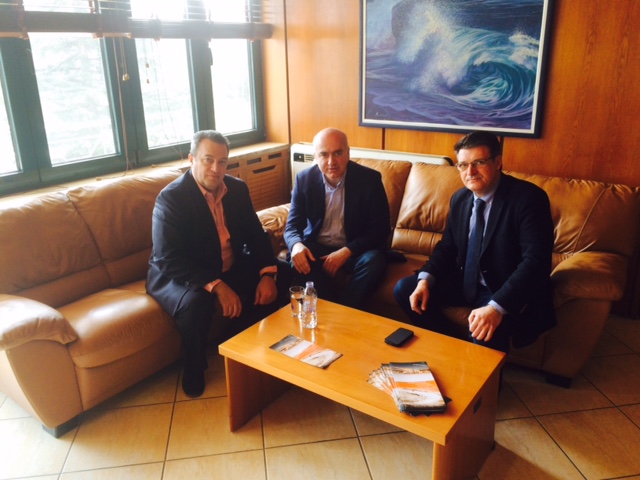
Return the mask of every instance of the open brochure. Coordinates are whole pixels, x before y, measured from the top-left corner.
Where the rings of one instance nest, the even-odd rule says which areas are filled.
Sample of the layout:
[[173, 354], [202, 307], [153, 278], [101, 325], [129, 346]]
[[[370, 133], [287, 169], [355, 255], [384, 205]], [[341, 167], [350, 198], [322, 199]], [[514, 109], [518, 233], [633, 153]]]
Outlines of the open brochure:
[[290, 357], [295, 358], [311, 365], [322, 368], [326, 367], [342, 356], [342, 354], [303, 339], [297, 337], [293, 335], [289, 335], [270, 347], [272, 349], [285, 354]]
[[369, 383], [386, 392], [392, 396], [399, 410], [411, 414], [417, 414], [443, 412], [446, 408], [446, 402], [426, 361], [402, 363], [393, 362], [385, 364], [370, 374]]

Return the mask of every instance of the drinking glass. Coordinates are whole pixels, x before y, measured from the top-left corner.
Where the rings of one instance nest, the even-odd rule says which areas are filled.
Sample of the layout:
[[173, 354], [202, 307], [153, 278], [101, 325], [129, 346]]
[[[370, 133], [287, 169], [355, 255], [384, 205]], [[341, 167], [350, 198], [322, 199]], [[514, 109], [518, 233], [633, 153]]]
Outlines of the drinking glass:
[[293, 286], [289, 288], [291, 305], [292, 315], [295, 318], [299, 318], [300, 314], [302, 310], [302, 306], [304, 293], [304, 287], [300, 286]]

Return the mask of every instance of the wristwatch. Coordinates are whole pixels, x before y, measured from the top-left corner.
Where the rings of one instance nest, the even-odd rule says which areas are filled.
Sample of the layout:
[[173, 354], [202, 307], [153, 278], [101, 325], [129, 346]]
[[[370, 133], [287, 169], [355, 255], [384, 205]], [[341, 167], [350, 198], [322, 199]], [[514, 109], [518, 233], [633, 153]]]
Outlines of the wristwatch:
[[277, 273], [273, 272], [265, 272], [261, 274], [261, 277], [268, 276], [272, 278], [275, 282], [277, 278]]

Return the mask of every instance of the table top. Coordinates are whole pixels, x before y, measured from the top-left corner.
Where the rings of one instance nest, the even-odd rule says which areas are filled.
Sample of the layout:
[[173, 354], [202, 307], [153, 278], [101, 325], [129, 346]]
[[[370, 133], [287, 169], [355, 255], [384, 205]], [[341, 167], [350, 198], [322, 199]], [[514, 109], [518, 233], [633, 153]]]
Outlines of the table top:
[[[479, 393], [489, 378], [498, 371], [505, 360], [504, 353], [375, 315], [318, 299], [318, 327], [312, 330], [302, 328], [297, 319], [293, 318], [288, 305], [219, 346], [220, 354], [238, 362], [343, 404], [443, 445], [461, 416], [470, 409], [477, 408]], [[427, 361], [443, 395], [451, 399], [445, 412], [416, 417], [400, 412], [391, 396], [368, 383], [369, 374], [380, 367], [382, 363]], [[324, 369], [313, 366], [269, 348], [289, 334], [308, 340], [342, 354], [340, 358]], [[400, 327], [410, 328], [416, 335], [401, 347], [392, 347], [384, 342], [385, 337]]]

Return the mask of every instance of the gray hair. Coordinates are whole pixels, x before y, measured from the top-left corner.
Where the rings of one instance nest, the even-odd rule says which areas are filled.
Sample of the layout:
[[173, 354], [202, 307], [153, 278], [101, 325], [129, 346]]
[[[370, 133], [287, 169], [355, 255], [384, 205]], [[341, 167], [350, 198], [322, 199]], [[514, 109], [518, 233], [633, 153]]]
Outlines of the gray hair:
[[215, 130], [202, 130], [195, 133], [192, 139], [190, 147], [190, 154], [195, 156], [198, 148], [202, 140], [208, 139], [215, 143], [225, 145], [227, 148], [227, 152], [229, 152], [230, 146], [229, 140], [225, 136], [219, 132]]

